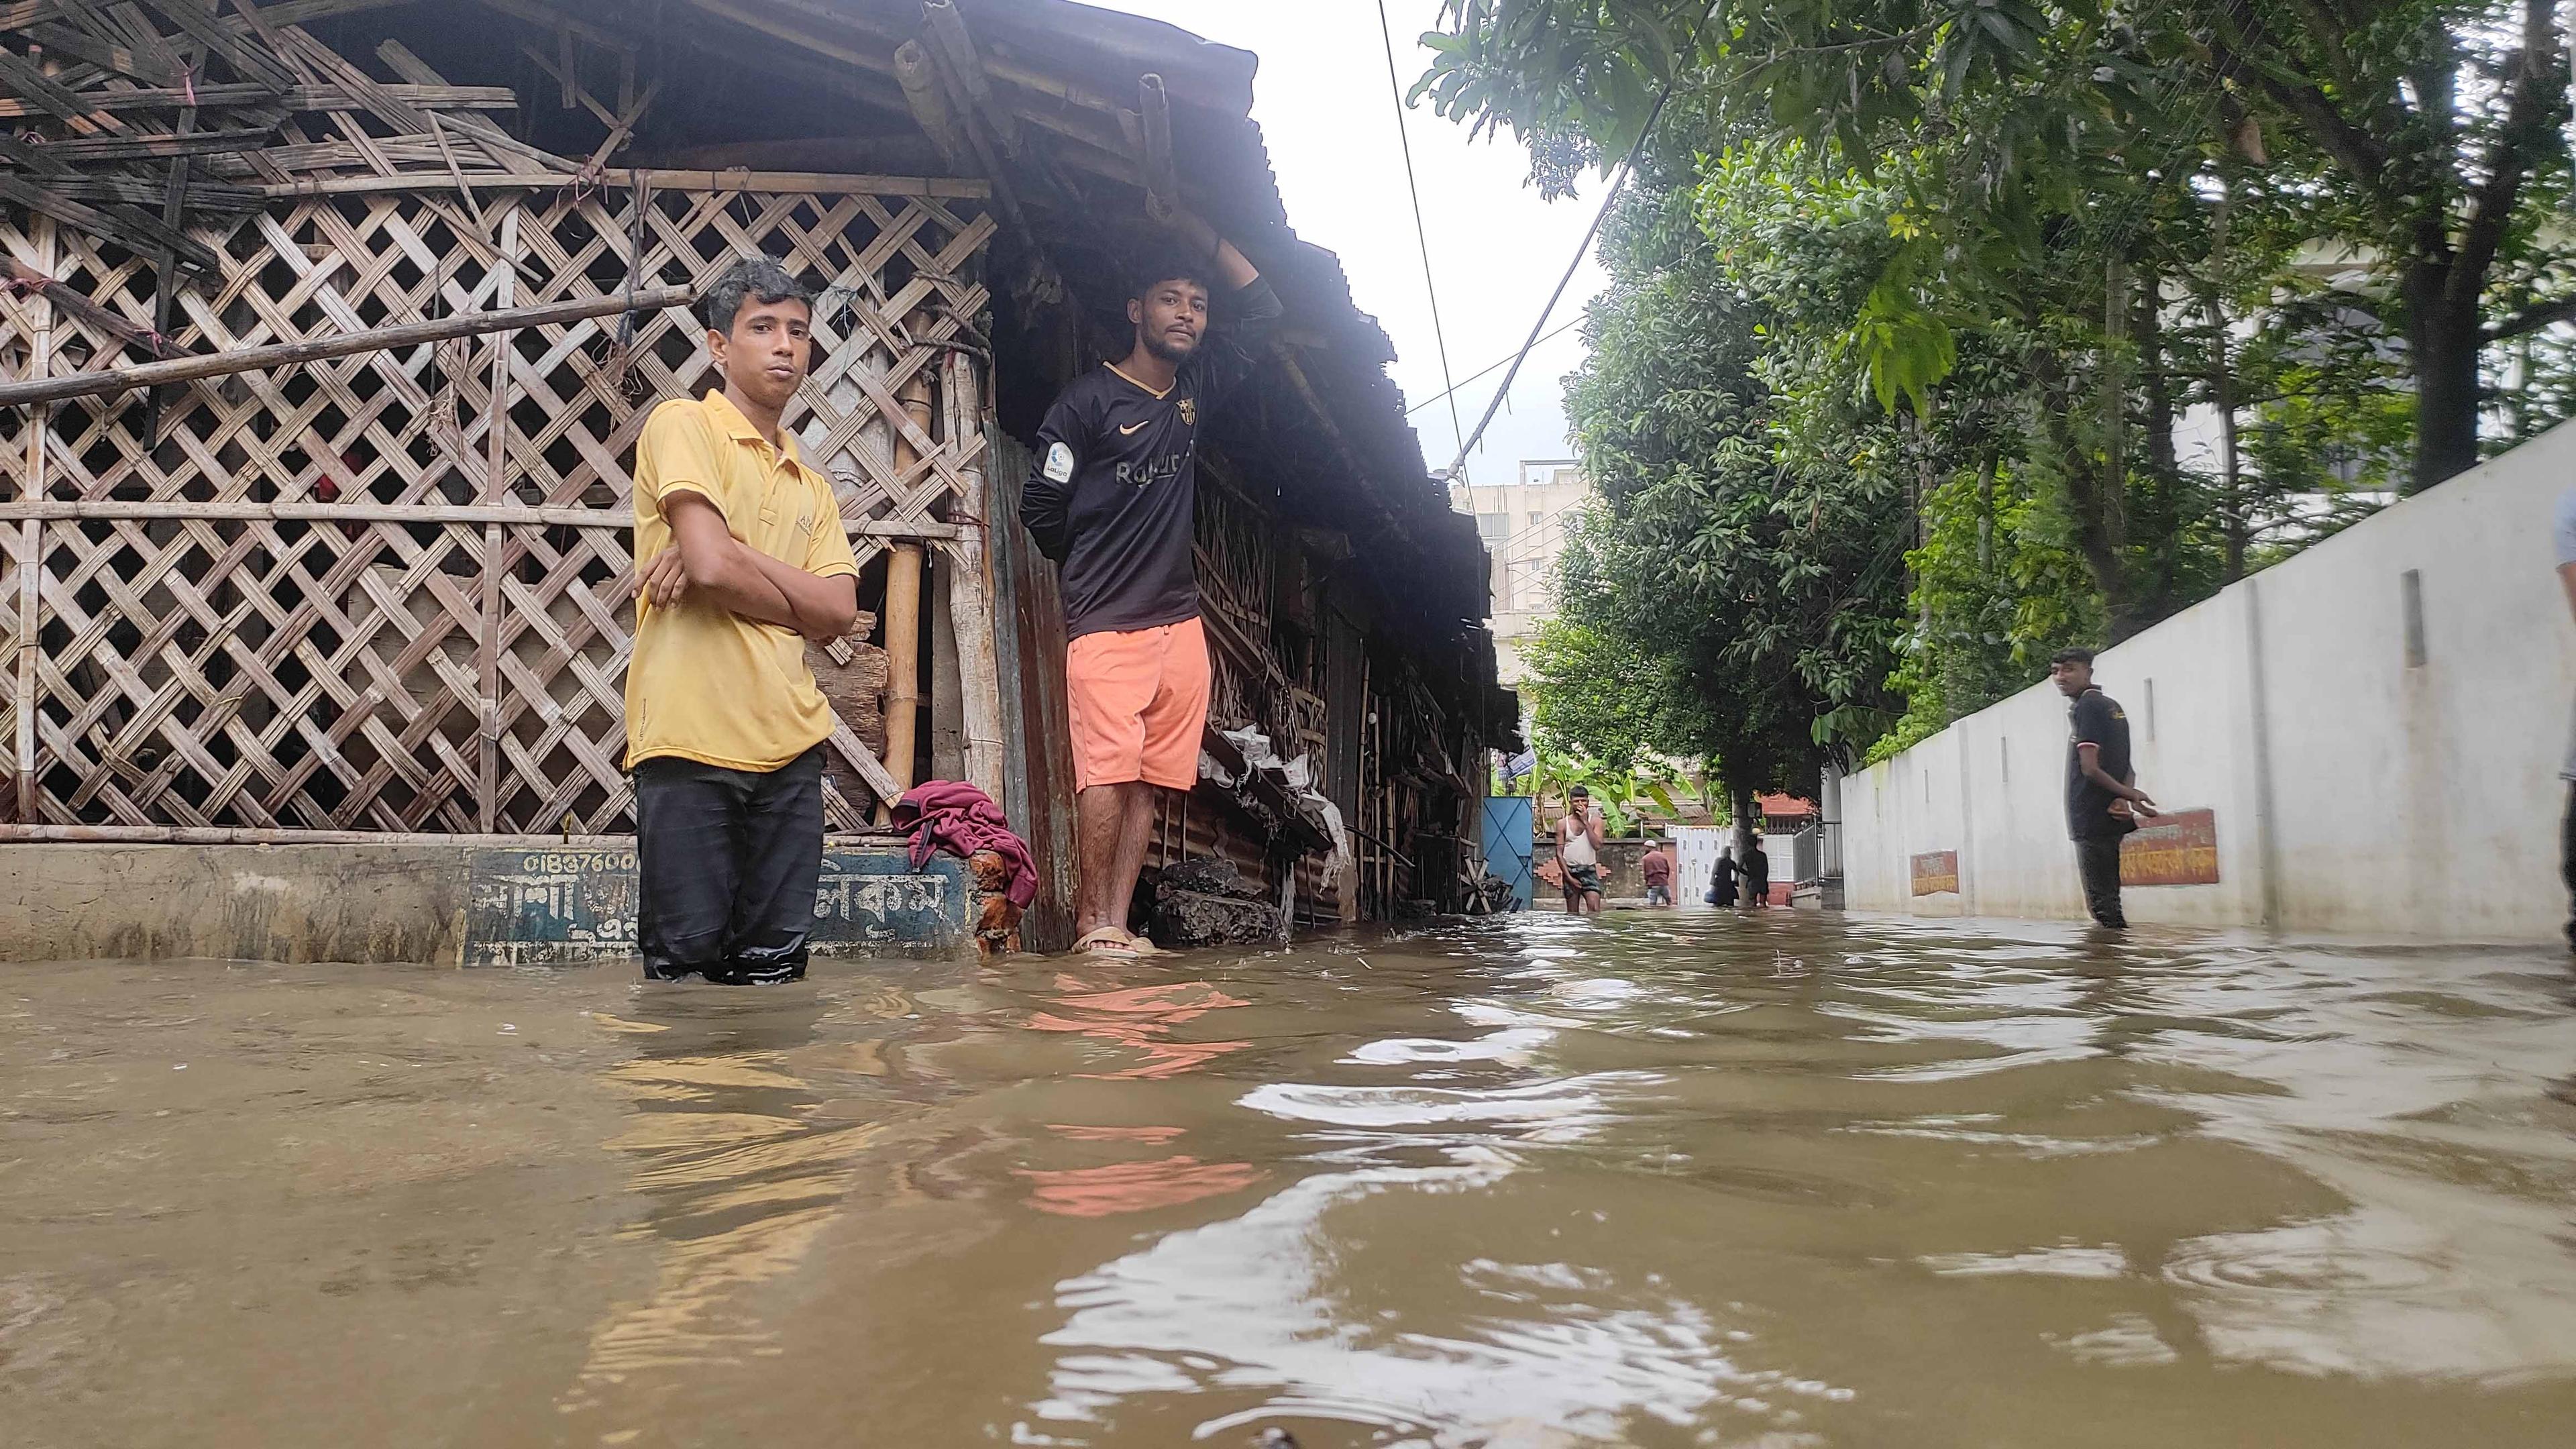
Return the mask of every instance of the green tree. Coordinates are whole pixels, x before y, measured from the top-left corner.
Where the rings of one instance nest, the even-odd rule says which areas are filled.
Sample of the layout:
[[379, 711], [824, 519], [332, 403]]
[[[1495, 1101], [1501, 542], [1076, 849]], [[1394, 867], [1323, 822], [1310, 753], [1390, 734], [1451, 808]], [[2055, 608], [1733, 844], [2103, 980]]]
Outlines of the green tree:
[[[1751, 132], [1834, 144], [1857, 171], [1931, 147], [1946, 154], [1923, 197], [1943, 233], [1935, 262], [1965, 294], [2007, 249], [2032, 257], [2063, 245], [2069, 227], [2092, 235], [2107, 292], [2127, 292], [2124, 268], [2145, 260], [2159, 301], [2165, 257], [2128, 255], [2132, 233], [2159, 209], [2193, 205], [2192, 189], [2216, 161], [2297, 178], [2315, 239], [2343, 243], [2386, 285], [2355, 295], [2403, 345], [2415, 401], [2410, 489], [2430, 486], [2476, 462], [2489, 348], [2576, 316], [2576, 285], [2548, 222], [2567, 189], [2566, 54], [2546, 0], [2414, 0], [2390, 7], [2343, 0], [2185, 0], [2141, 8], [1999, 0], [1738, 0], [1713, 9], [1697, 0], [1453, 0], [1431, 42], [1440, 54], [1421, 88], [1445, 114], [1562, 144], [1570, 133], [1613, 155], [1642, 129], [1667, 84], [1676, 110], [1718, 147]], [[2123, 546], [2109, 493], [2084, 544], [2097, 568]], [[1855, 338], [1888, 320], [1862, 312], [1849, 320]], [[2124, 304], [2094, 310], [2117, 333]]]
[[1632, 688], [1648, 702], [1646, 742], [1666, 755], [1709, 761], [1739, 819], [1756, 789], [1804, 789], [1829, 749], [1859, 750], [1884, 731], [1900, 704], [1886, 684], [1902, 619], [1905, 488], [1891, 469], [1872, 460], [1789, 460], [1772, 432], [1793, 423], [1757, 371], [1764, 355], [1762, 312], [1735, 286], [1698, 218], [1686, 172], [1680, 190], [1650, 184], [1623, 203], [1604, 236], [1611, 281], [1586, 322], [1592, 353], [1567, 387], [1568, 408], [1602, 504], [1571, 533], [1557, 587], [1569, 623], [1609, 639], [1638, 661]]

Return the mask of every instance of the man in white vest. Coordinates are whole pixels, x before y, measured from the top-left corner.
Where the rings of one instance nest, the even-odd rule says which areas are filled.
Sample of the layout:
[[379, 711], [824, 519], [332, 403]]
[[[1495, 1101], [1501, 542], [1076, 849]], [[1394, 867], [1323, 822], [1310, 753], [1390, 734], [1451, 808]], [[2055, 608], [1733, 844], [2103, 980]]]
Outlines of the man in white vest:
[[1604, 840], [1601, 819], [1593, 813], [1587, 787], [1576, 784], [1569, 793], [1568, 811], [1557, 823], [1557, 862], [1562, 872], [1566, 912], [1576, 914], [1599, 914], [1603, 904], [1602, 884], [1599, 871], [1599, 852]]

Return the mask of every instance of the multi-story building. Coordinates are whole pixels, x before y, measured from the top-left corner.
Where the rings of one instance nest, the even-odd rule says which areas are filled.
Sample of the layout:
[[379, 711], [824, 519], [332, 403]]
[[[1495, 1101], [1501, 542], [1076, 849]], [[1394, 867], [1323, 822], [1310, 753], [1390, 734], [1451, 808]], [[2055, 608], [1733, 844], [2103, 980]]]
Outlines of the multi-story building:
[[1523, 649], [1555, 607], [1552, 595], [1554, 568], [1562, 553], [1571, 517], [1593, 494], [1577, 459], [1522, 460], [1510, 482], [1451, 486], [1453, 508], [1472, 514], [1491, 560], [1490, 605], [1501, 680], [1507, 685], [1517, 684], [1525, 675]]

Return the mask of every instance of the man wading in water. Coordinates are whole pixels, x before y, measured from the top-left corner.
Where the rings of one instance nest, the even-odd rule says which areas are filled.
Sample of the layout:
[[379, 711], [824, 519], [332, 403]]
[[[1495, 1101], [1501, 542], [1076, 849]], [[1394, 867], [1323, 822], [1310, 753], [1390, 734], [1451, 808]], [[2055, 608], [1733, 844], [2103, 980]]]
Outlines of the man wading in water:
[[803, 463], [780, 418], [810, 366], [810, 293], [766, 257], [735, 262], [705, 293], [706, 343], [725, 384], [700, 400], [669, 400], [654, 411], [638, 442], [634, 479], [638, 615], [626, 689], [626, 715], [637, 812], [639, 945], [648, 977], [676, 980], [696, 972], [723, 984], [771, 983], [804, 975], [823, 851], [822, 746], [835, 722], [805, 663], [805, 640], [838, 638], [855, 622], [857, 568], [828, 479]]
[[[1058, 562], [1069, 645], [1066, 671], [1071, 741], [1075, 758], [1081, 883], [1077, 951], [1121, 957], [1152, 949], [1125, 927], [1150, 832], [1156, 787], [1185, 791], [1194, 785], [1211, 681], [1193, 563], [1195, 442], [1203, 404], [1243, 379], [1283, 309], [1254, 266], [1203, 222], [1185, 214], [1178, 220], [1179, 248], [1139, 268], [1126, 312], [1134, 332], [1129, 354], [1071, 382], [1053, 404], [1040, 429], [1036, 464], [1022, 494], [1021, 519], [1044, 554]], [[1221, 287], [1228, 330], [1220, 346], [1207, 343], [1212, 297]]]
[[2137, 818], [2155, 816], [2158, 807], [2133, 781], [2129, 727], [2124, 711], [2093, 682], [2093, 651], [2070, 647], [2052, 659], [2052, 679], [2071, 701], [2067, 796], [2070, 834], [2075, 844], [2081, 881], [2090, 916], [2103, 928], [2125, 930], [2119, 874], [2121, 840], [2136, 828]]
[[1566, 912], [1596, 914], [1602, 910], [1603, 895], [1597, 855], [1604, 842], [1602, 820], [1592, 814], [1588, 788], [1578, 784], [1569, 791], [1568, 811], [1557, 823], [1557, 862], [1562, 872]]

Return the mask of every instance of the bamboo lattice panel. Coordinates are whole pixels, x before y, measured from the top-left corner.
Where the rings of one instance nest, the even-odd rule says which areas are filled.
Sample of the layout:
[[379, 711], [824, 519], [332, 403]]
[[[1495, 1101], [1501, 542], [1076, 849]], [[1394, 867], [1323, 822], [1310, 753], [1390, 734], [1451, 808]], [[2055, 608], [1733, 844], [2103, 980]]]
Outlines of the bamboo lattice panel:
[[[612, 833], [632, 829], [621, 700], [632, 627], [630, 453], [652, 406], [717, 385], [697, 322], [666, 312], [528, 329], [57, 406], [40, 438], [22, 411], [0, 419], [8, 482], [0, 485], [0, 639], [33, 639], [34, 727], [20, 757], [22, 820], [31, 824], [394, 832]], [[627, 287], [708, 280], [737, 257], [762, 250], [819, 286], [816, 372], [787, 418], [811, 461], [832, 475], [863, 560], [887, 538], [943, 536], [980, 467], [981, 428], [909, 419], [895, 396], [912, 380], [933, 383], [988, 301], [975, 265], [993, 223], [933, 198], [641, 188], [622, 184], [543, 191], [381, 193], [302, 198], [201, 236], [224, 260], [221, 277], [173, 297], [172, 341], [194, 352], [287, 342], [477, 310], [615, 295]], [[147, 328], [159, 269], [110, 243], [16, 215], [0, 216], [0, 247]], [[132, 362], [119, 341], [31, 297], [0, 297], [0, 355], [36, 376]], [[18, 618], [26, 522], [40, 529], [37, 618]], [[15, 726], [21, 671], [0, 682], [0, 718]], [[843, 731], [836, 781], [855, 783], [857, 742]], [[834, 829], [864, 823], [837, 790], [829, 805]]]

